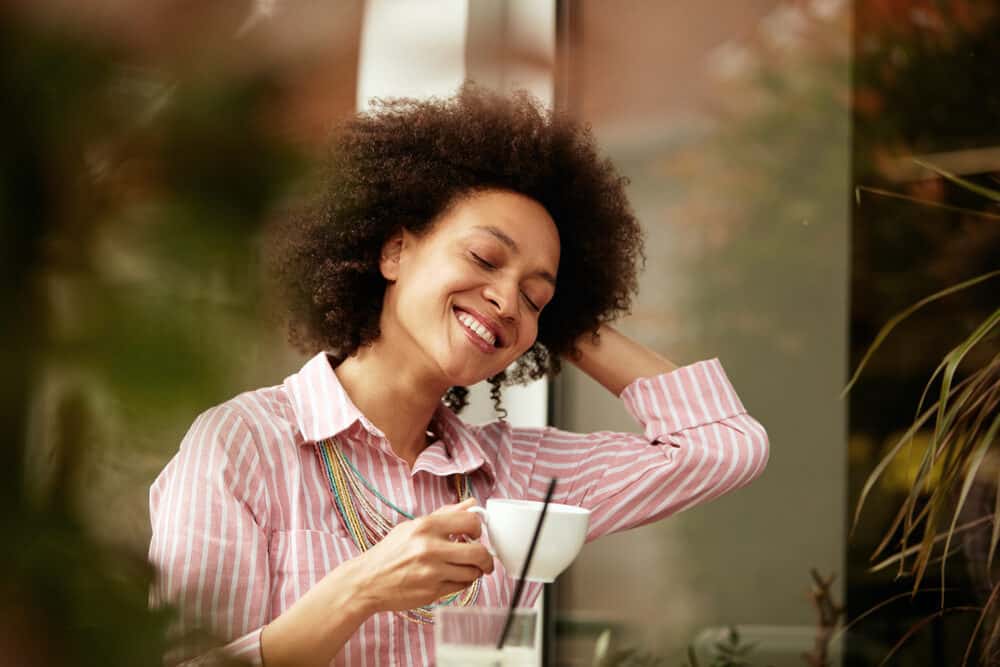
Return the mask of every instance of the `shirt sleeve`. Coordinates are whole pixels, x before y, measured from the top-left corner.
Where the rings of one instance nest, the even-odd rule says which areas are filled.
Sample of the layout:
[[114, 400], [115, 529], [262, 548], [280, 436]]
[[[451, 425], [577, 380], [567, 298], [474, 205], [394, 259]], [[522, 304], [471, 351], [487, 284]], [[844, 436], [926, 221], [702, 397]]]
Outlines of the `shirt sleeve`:
[[[269, 590], [269, 573], [266, 530], [266, 494], [253, 434], [244, 417], [225, 403], [200, 415], [185, 436], [178, 452], [154, 482], [149, 493], [152, 530], [149, 559], [157, 569], [157, 579], [150, 593], [151, 605], [175, 604], [179, 612], [174, 652], [164, 657], [167, 664], [199, 664], [219, 652], [261, 665], [260, 634], [267, 617]], [[215, 642], [227, 645], [205, 655], [206, 645], [187, 640], [202, 630], [210, 634]]]
[[512, 429], [511, 451], [515, 457], [525, 457], [511, 467], [524, 469], [525, 497], [542, 501], [551, 476], [558, 479], [555, 501], [585, 507], [592, 511], [587, 540], [650, 523], [748, 484], [762, 473], [770, 454], [767, 435], [763, 427], [746, 412], [717, 358], [632, 382], [620, 394], [626, 408], [643, 428], [643, 435], [605, 431], [587, 434], [573, 433], [550, 427], [542, 429]]

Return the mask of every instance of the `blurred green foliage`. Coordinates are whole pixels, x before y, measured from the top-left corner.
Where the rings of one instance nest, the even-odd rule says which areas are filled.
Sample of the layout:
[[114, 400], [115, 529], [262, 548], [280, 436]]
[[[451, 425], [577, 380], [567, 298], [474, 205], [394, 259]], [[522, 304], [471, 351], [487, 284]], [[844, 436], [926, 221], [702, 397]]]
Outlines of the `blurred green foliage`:
[[[0, 293], [6, 313], [0, 356], [2, 360], [0, 522], [6, 541], [0, 557], [0, 663], [22, 665], [154, 665], [165, 648], [172, 609], [147, 611], [147, 590], [154, 574], [145, 559], [147, 527], [134, 522], [107, 529], [123, 516], [145, 517], [145, 493], [152, 475], [164, 463], [163, 441], [175, 446], [193, 415], [258, 375], [273, 377], [274, 356], [260, 357], [274, 333], [262, 324], [261, 233], [308, 164], [274, 129], [281, 98], [281, 71], [241, 63], [238, 67], [195, 57], [157, 60], [128, 41], [58, 19], [9, 8], [0, 11], [0, 132], [4, 133], [0, 161]], [[130, 484], [127, 494], [107, 483], [109, 473]]]

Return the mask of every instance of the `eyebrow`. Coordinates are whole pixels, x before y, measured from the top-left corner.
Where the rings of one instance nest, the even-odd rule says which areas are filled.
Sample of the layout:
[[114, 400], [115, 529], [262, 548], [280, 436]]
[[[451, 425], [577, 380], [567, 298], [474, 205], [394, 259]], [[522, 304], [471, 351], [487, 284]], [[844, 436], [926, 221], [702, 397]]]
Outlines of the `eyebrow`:
[[[516, 242], [507, 234], [503, 230], [491, 225], [476, 225], [475, 229], [481, 230], [489, 233], [505, 245], [515, 254], [519, 254], [520, 250]], [[534, 274], [543, 278], [554, 287], [556, 286], [556, 278], [549, 271], [541, 270]]]

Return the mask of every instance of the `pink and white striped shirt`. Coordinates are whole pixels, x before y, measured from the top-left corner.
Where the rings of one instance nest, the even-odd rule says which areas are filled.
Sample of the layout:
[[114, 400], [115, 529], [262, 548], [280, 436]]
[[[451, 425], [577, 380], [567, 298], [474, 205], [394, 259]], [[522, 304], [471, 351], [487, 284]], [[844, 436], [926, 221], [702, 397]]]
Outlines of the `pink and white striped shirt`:
[[[169, 600], [179, 605], [185, 624], [207, 626], [228, 642], [228, 652], [260, 663], [260, 629], [283, 612], [333, 568], [359, 554], [336, 511], [314, 443], [334, 436], [362, 474], [396, 505], [419, 517], [456, 500], [450, 475], [466, 472], [480, 504], [493, 497], [543, 500], [549, 477], [559, 478], [555, 502], [584, 506], [592, 511], [588, 540], [649, 523], [747, 484], [763, 471], [769, 452], [765, 429], [746, 412], [717, 360], [703, 361], [664, 374], [635, 380], [620, 394], [626, 408], [644, 429], [643, 435], [605, 431], [581, 435], [552, 428], [520, 428], [498, 420], [483, 426], [469, 426], [442, 404], [432, 421], [439, 439], [422, 452], [412, 468], [394, 453], [383, 433], [358, 410], [341, 386], [326, 355], [321, 352], [280, 385], [244, 393], [201, 414], [149, 491], [153, 533], [149, 556], [161, 575], [151, 596], [154, 604]], [[379, 613], [366, 620], [331, 664], [372, 666], [433, 664], [433, 626], [414, 623], [392, 613]], [[514, 583], [497, 560], [495, 573], [485, 577], [477, 604], [502, 607], [509, 602]], [[532, 605], [542, 586], [528, 585], [523, 604]]]

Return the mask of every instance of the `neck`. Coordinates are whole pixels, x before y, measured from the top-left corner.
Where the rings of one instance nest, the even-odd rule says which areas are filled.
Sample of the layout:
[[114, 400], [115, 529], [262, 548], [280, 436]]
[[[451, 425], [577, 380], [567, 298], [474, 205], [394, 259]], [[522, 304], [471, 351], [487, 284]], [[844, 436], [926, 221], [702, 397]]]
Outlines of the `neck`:
[[387, 438], [394, 452], [412, 467], [419, 455], [427, 445], [426, 432], [446, 388], [440, 389], [421, 374], [410, 371], [407, 366], [388, 352], [389, 346], [377, 341], [372, 345], [359, 348], [356, 354], [345, 359], [335, 370], [337, 377], [354, 404]]

